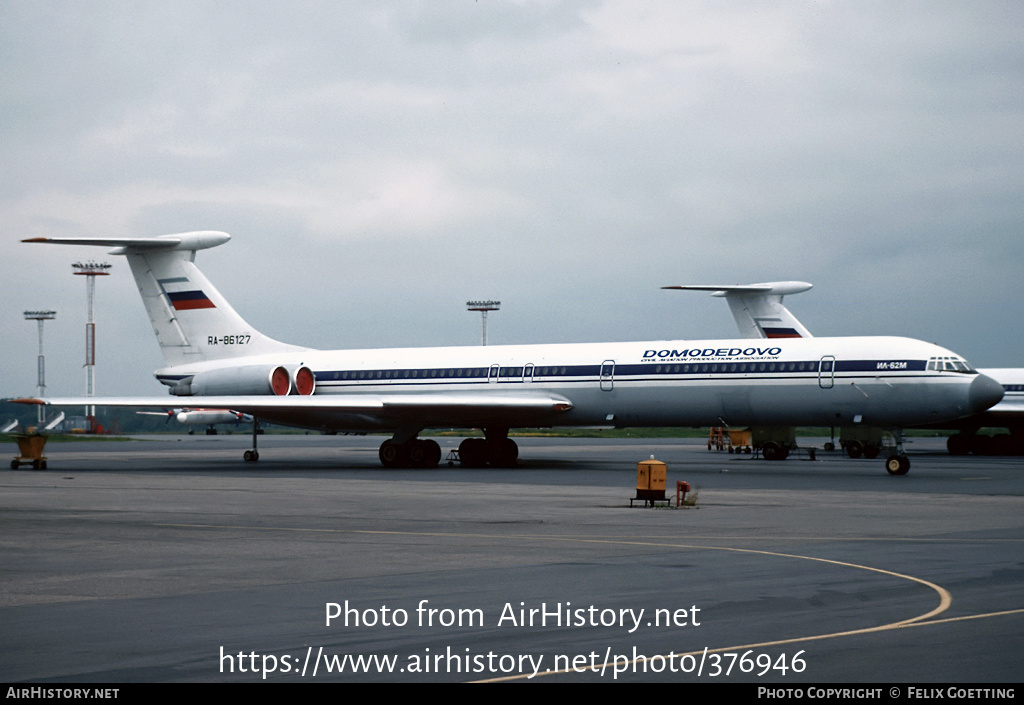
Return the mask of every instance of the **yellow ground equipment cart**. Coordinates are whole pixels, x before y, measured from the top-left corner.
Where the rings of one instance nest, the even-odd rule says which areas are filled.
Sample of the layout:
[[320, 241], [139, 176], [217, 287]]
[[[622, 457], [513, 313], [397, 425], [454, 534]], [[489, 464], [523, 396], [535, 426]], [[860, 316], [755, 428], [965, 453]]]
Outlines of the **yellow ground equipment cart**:
[[711, 427], [709, 438], [707, 445], [707, 450], [728, 450], [729, 453], [750, 453], [752, 449], [751, 436], [751, 429], [736, 430], [728, 429], [721, 427]]
[[21, 464], [31, 464], [33, 468], [41, 470], [47, 468], [47, 458], [42, 454], [47, 440], [47, 436], [40, 434], [19, 434], [15, 436], [19, 449], [19, 454], [11, 462], [11, 469], [18, 469]]
[[724, 427], [711, 427], [707, 448], [709, 451], [713, 449], [720, 451], [726, 447], [726, 433]]
[[751, 439], [752, 433], [750, 428], [739, 430], [728, 430], [728, 452], [733, 453], [752, 453], [752, 444]]

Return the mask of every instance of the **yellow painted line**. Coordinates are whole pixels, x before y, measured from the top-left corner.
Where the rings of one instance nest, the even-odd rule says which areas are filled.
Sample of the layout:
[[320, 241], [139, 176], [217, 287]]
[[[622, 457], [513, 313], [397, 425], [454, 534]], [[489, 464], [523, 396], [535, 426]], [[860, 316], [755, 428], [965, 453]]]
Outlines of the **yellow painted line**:
[[[521, 540], [650, 547], [661, 548], [725, 551], [811, 561], [872, 572], [914, 582], [932, 589], [939, 595], [939, 604], [930, 611], [918, 616], [890, 623], [867, 628], [711, 649], [707, 649], [706, 653], [746, 650], [878, 632], [919, 625], [949, 609], [953, 598], [946, 589], [929, 581], [906, 574], [854, 563], [823, 558], [756, 549], [661, 542], [555, 536], [501, 535], [487, 534], [458, 534], [446, 532], [420, 532], [369, 530], [311, 529], [280, 527], [259, 527], [216, 525], [174, 524], [157, 524], [163, 526], [247, 531], [245, 530], [384, 535], [418, 537], [441, 537], [475, 539], [484, 538], [492, 540], [517, 539]], [[550, 671], [536, 676], [576, 673], [586, 670], [596, 671], [612, 664], [602, 664], [577, 670]], [[528, 674], [512, 675], [477, 682], [494, 682], [526, 679]], [[705, 650], [675, 653], [675, 657], [703, 654]], [[1010, 611], [996, 614], [1012, 614], [1018, 611]], [[928, 624], [939, 623], [931, 620]], [[657, 656], [648, 656], [648, 660]]]
[[[1005, 611], [928, 621], [899, 622], [870, 628], [773, 641], [679, 653], [673, 652], [674, 658], [722, 652], [730, 652], [812, 641], [912, 627], [929, 626], [938, 624], [1018, 614], [1024, 614], [1024, 608]], [[551, 675], [576, 674], [586, 671], [596, 672], [602, 669], [623, 665], [606, 663], [598, 665], [535, 674], [520, 674], [472, 682], [483, 683], [500, 682], [542, 677]], [[649, 661], [656, 658], [669, 659], [666, 655], [654, 655], [626, 662], [626, 665], [632, 666], [641, 661]]]
[[903, 625], [906, 626], [925, 626], [971, 620], [1020, 614], [1024, 614], [1024, 608], [971, 615], [965, 615], [957, 617], [952, 617], [924, 622], [918, 622], [913, 624]]
[[[580, 539], [579, 541], [589, 543], [620, 543], [628, 545], [634, 545], [728, 551], [807, 560], [868, 571], [912, 581], [931, 588], [939, 594], [939, 604], [932, 610], [919, 616], [897, 622], [860, 629], [750, 644], [679, 653], [672, 652], [677, 657], [710, 653], [738, 651], [849, 636], [890, 630], [912, 625], [926, 620], [947, 610], [952, 602], [952, 597], [947, 590], [931, 582], [912, 576], [869, 566], [828, 559], [752, 549], [745, 549], [729, 547], [697, 546], [682, 544], [672, 544]], [[570, 669], [540, 673], [536, 677], [580, 672], [585, 670], [598, 671], [615, 665], [606, 663], [576, 670]], [[524, 679], [533, 674], [521, 674], [517, 675], [484, 680], [476, 682], [498, 682]], [[628, 662], [631, 665], [656, 657], [648, 656]], [[666, 661], [669, 656], [661, 655]]]

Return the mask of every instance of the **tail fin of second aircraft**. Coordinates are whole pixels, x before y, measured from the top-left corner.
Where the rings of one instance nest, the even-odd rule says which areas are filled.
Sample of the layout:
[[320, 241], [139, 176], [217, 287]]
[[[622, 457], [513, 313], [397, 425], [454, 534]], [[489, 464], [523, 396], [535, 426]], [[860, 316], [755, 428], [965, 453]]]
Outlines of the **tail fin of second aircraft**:
[[805, 282], [788, 281], [743, 285], [712, 286], [708, 285], [691, 285], [662, 287], [668, 289], [713, 291], [713, 296], [726, 298], [742, 336], [746, 338], [809, 338], [813, 336], [782, 303], [784, 295], [798, 293], [811, 289], [812, 285]]
[[298, 351], [304, 348], [279, 342], [258, 332], [242, 318], [194, 264], [196, 250], [219, 246], [231, 238], [226, 232], [200, 231], [150, 238], [34, 238], [24, 241], [58, 244], [106, 246], [116, 248], [110, 252], [126, 256], [167, 364], [172, 366], [195, 362], [287, 351]]

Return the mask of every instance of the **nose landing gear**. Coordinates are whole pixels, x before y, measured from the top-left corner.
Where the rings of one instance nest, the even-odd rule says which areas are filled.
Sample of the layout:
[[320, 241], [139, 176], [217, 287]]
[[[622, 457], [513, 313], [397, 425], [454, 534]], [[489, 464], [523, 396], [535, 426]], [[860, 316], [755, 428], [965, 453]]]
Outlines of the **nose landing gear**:
[[892, 433], [896, 446], [896, 452], [886, 458], [886, 470], [891, 475], [906, 475], [910, 468], [910, 462], [903, 449], [902, 434], [902, 429], [894, 429]]

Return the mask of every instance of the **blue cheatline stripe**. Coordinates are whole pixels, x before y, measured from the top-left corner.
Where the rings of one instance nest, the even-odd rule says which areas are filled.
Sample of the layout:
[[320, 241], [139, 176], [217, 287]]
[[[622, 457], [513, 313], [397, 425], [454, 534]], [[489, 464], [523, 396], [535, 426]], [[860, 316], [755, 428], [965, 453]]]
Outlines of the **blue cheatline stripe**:
[[[615, 364], [613, 377], [617, 380], [675, 375], [704, 375], [709, 374], [762, 375], [803, 374], [816, 376], [819, 372], [819, 360], [798, 362], [716, 362]], [[430, 382], [478, 382], [491, 377], [490, 367], [467, 368], [419, 368], [352, 370], [321, 370], [314, 373], [318, 385], [339, 382], [346, 384], [389, 382], [409, 383]], [[859, 361], [834, 361], [834, 373], [855, 372], [894, 373], [925, 371], [927, 363], [923, 360], [857, 360]], [[602, 365], [534, 366], [531, 378], [535, 380], [582, 378], [594, 379], [600, 376]], [[497, 381], [522, 380], [525, 366], [499, 367]], [[826, 368], [825, 374], [833, 373]]]

